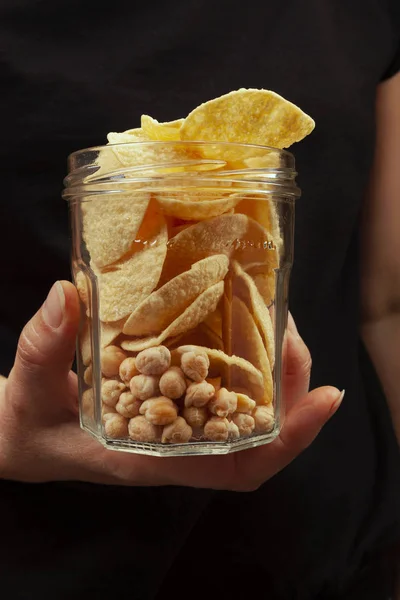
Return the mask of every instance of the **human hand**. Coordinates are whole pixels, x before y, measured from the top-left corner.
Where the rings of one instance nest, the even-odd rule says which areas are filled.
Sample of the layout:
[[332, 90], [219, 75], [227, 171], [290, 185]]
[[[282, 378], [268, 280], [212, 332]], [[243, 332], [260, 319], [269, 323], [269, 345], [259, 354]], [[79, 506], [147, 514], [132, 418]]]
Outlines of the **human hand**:
[[111, 451], [103, 447], [79, 427], [77, 391], [77, 377], [71, 370], [79, 321], [79, 299], [75, 287], [69, 282], [56, 283], [45, 303], [23, 330], [19, 342], [14, 366], [7, 380], [0, 382], [0, 478], [31, 482], [71, 480], [105, 484], [143, 486], [176, 485], [244, 491], [254, 490], [288, 464], [312, 442], [323, 426], [338, 408], [342, 397], [338, 389], [331, 387], [324, 387], [308, 392], [311, 363], [310, 355], [290, 316], [286, 342], [283, 384], [283, 393], [288, 410], [285, 423], [280, 435], [271, 444], [223, 456], [157, 458]]

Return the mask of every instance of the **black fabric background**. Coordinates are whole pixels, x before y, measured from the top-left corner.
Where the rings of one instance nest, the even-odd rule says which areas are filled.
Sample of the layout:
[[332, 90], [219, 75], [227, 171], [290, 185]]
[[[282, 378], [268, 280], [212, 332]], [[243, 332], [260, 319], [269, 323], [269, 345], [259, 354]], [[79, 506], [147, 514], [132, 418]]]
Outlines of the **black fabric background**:
[[176, 599], [189, 592], [180, 583], [183, 571], [192, 596], [197, 589], [211, 598], [218, 597], [209, 576], [216, 573], [227, 595], [236, 598], [245, 581], [263, 597], [283, 599], [333, 598], [371, 558], [399, 536], [399, 455], [386, 404], [365, 354], [360, 358], [358, 331], [358, 237], [359, 215], [374, 147], [374, 100], [376, 85], [399, 68], [400, 19], [398, 2], [371, 0], [289, 0], [284, 3], [192, 0], [155, 1], [142, 4], [117, 0], [110, 4], [72, 0], [2, 0], [0, 6], [2, 144], [0, 150], [2, 184], [0, 249], [2, 280], [0, 299], [0, 373], [10, 369], [20, 329], [42, 302], [54, 279], [69, 278], [69, 238], [67, 205], [59, 199], [69, 151], [105, 142], [106, 133], [136, 126], [143, 111], [163, 121], [184, 116], [199, 103], [239, 87], [271, 88], [296, 103], [315, 118], [317, 126], [312, 135], [294, 148], [303, 195], [296, 208], [295, 260], [289, 303], [300, 330], [313, 355], [312, 386], [330, 383], [347, 390], [344, 404], [313, 445], [288, 468], [253, 494], [217, 493], [184, 489], [128, 490], [63, 483], [31, 486], [9, 482], [0, 483], [0, 506], [4, 519], [0, 544], [0, 576], [8, 599], [45, 598], [159, 598], [172, 589]]

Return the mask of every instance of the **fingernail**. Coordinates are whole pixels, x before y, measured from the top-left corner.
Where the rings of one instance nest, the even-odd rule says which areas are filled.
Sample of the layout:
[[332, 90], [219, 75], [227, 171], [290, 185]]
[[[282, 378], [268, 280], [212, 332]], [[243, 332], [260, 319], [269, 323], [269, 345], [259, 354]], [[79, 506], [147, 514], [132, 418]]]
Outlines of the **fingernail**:
[[61, 284], [58, 280], [52, 287], [44, 304], [42, 310], [43, 321], [52, 328], [57, 329], [61, 325], [63, 318], [65, 306], [65, 295]]
[[333, 403], [331, 407], [330, 412], [333, 413], [338, 409], [341, 404], [343, 399], [345, 395], [345, 389], [343, 389], [339, 396]]

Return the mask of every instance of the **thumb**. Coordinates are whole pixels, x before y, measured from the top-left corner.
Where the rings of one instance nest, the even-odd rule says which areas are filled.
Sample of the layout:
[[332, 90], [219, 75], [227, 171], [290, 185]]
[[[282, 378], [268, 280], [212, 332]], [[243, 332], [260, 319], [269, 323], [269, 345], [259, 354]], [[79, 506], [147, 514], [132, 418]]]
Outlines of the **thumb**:
[[292, 407], [302, 398], [308, 393], [312, 362], [310, 353], [305, 343], [299, 334], [292, 316], [289, 312], [288, 319], [288, 323], [287, 334], [285, 338], [283, 374], [283, 391], [285, 402], [285, 412], [289, 412]]
[[48, 384], [50, 379], [60, 381], [60, 378], [67, 376], [74, 356], [76, 335], [78, 331], [80, 314], [78, 293], [72, 283], [65, 281], [61, 282], [57, 281], [52, 287], [44, 304], [23, 329], [19, 340], [15, 362], [10, 378], [16, 379], [19, 384], [30, 383], [38, 380], [44, 384], [44, 377]]

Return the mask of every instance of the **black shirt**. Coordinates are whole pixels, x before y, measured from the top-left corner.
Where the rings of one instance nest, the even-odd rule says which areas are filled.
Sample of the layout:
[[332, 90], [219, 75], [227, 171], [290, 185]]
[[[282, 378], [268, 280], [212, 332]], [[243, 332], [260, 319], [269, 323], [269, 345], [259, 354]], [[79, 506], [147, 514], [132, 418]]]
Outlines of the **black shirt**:
[[346, 390], [345, 402], [311, 447], [257, 492], [244, 494], [175, 488], [129, 489], [70, 483], [33, 485], [0, 482], [0, 513], [3, 517], [0, 541], [0, 578], [7, 600], [38, 598], [114, 598], [157, 599], [169, 594], [177, 598], [257, 596], [274, 599], [335, 598], [347, 586], [347, 598], [386, 597], [368, 583], [361, 597], [352, 585], [400, 533], [399, 454], [387, 406], [368, 358], [360, 348], [358, 250], [359, 216], [374, 147], [374, 103], [377, 84], [400, 69], [400, 20], [398, 0], [288, 0], [284, 2], [224, 0], [181, 0], [141, 3], [119, 0], [103, 4], [93, 0], [3, 0], [0, 9], [3, 138], [0, 148], [2, 185], [1, 216], [0, 373], [10, 370], [20, 328], [39, 306], [54, 280], [69, 277], [69, 238], [67, 205], [59, 198], [68, 152], [105, 142], [106, 133], [138, 126], [141, 112], [163, 121], [182, 117], [201, 102], [240, 87], [270, 88], [299, 105], [317, 121], [313, 135], [294, 147], [302, 196], [296, 208], [295, 264], [291, 282], [290, 307], [313, 357], [312, 386], [331, 384]]

